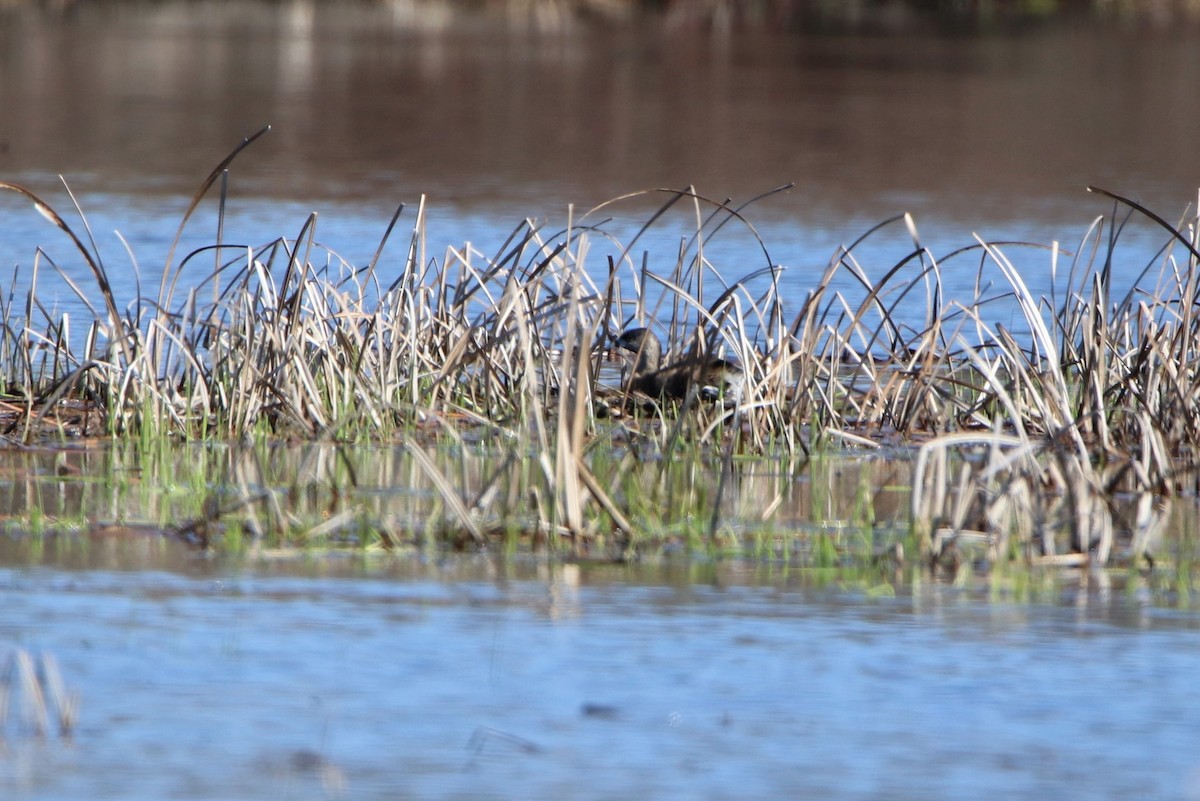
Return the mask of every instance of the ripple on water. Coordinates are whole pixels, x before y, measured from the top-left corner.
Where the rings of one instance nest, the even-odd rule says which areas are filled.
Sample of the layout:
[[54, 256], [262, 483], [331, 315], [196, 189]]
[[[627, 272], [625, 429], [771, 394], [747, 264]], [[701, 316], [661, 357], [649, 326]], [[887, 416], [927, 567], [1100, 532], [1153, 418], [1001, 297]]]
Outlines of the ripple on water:
[[1075, 608], [987, 605], [936, 588], [915, 598], [879, 602], [733, 587], [543, 579], [340, 579], [231, 573], [197, 578], [166, 573], [37, 570], [0, 570], [4, 640], [26, 649], [52, 652], [84, 702], [78, 730], [69, 742], [14, 736], [0, 759], [0, 785], [8, 798], [329, 798], [333, 797], [712, 798], [992, 798], [1005, 795], [1060, 798], [1181, 797], [1197, 790], [1200, 701], [1193, 689], [1200, 648], [1193, 621], [1153, 620], [1141, 629], [1082, 619]]

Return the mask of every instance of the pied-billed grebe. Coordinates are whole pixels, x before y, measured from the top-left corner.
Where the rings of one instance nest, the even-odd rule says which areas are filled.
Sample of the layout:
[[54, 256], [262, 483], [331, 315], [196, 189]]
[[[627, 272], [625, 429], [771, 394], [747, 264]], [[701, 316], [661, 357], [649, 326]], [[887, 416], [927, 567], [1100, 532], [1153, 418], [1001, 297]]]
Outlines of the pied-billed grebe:
[[662, 365], [662, 344], [650, 329], [640, 327], [627, 330], [615, 340], [614, 347], [630, 366], [626, 385], [628, 389], [653, 397], [668, 397], [674, 399], [685, 399], [693, 383], [697, 383], [699, 396], [706, 399], [715, 399], [723, 395], [728, 399], [737, 400], [744, 378], [741, 368], [725, 359], [712, 358], [699, 363], [689, 358]]

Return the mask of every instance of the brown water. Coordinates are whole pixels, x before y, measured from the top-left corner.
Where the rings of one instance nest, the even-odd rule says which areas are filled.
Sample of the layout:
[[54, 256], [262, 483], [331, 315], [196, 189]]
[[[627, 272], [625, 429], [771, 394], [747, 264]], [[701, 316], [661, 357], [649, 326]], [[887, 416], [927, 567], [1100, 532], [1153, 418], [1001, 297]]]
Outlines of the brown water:
[[736, 34], [679, 28], [585, 25], [542, 31], [476, 23], [442, 31], [431, 12], [401, 13], [407, 5], [288, 2], [261, 5], [198, 3], [77, 5], [62, 16], [20, 10], [0, 16], [0, 174], [39, 177], [61, 173], [103, 191], [188, 191], [239, 139], [270, 123], [276, 131], [236, 168], [246, 190], [288, 200], [412, 201], [423, 191], [442, 201], [540, 215], [571, 202], [585, 206], [637, 188], [694, 185], [712, 196], [743, 198], [788, 181], [798, 188], [779, 212], [828, 223], [854, 214], [872, 218], [902, 207], [972, 226], [994, 220], [1039, 218], [1049, 206], [1061, 218], [1083, 217], [1093, 206], [1081, 192], [1090, 182], [1139, 197], [1173, 214], [1194, 198], [1200, 175], [1193, 134], [1200, 126], [1194, 95], [1200, 57], [1195, 31], [1079, 28], [1055, 23], [1004, 36], [790, 36], [759, 31]]
[[[1174, 220], [1197, 196], [1200, 162], [1193, 140], [1200, 118], [1193, 94], [1200, 71], [1200, 39], [1195, 30], [1046, 24], [999, 36], [828, 36], [719, 31], [674, 26], [582, 24], [537, 29], [476, 15], [455, 26], [431, 3], [298, 3], [78, 4], [59, 14], [21, 7], [0, 14], [0, 177], [23, 182], [73, 219], [58, 173], [75, 189], [122, 299], [134, 298], [133, 262], [147, 281], [155, 281], [187, 199], [205, 175], [240, 140], [270, 123], [273, 131], [235, 161], [224, 241], [255, 245], [297, 233], [310, 210], [322, 212], [317, 237], [357, 265], [369, 260], [396, 205], [406, 203], [403, 234], [422, 195], [427, 195], [430, 257], [468, 242], [491, 254], [520, 221], [533, 216], [553, 232], [594, 204], [640, 189], [695, 186], [705, 196], [739, 202], [791, 181], [795, 187], [748, 210], [770, 252], [764, 257], [749, 230], [730, 225], [704, 251], [719, 272], [733, 278], [771, 263], [783, 265], [787, 293], [802, 298], [836, 249], [884, 218], [906, 210], [915, 214], [922, 240], [938, 257], [981, 237], [1076, 246], [1089, 222], [1112, 205], [1083, 191], [1091, 182], [1139, 199]], [[41, 245], [87, 289], [91, 281], [66, 242], [16, 197], [0, 198], [0, 263], [28, 268]], [[638, 245], [655, 269], [666, 272], [697, 222], [691, 207], [662, 220]], [[1137, 219], [1123, 234], [1118, 280], [1141, 271], [1166, 236]], [[912, 250], [912, 238], [895, 226], [857, 251], [868, 275], [880, 276]], [[594, 217], [617, 216], [607, 230], [625, 244], [664, 195], [619, 204]], [[1051, 265], [1043, 252], [1010, 253], [1035, 293], [1049, 291]], [[966, 299], [974, 289], [976, 263], [961, 259], [943, 272], [947, 297]], [[209, 203], [189, 229], [188, 248], [216, 241], [216, 218]], [[48, 307], [84, 312], [62, 285], [44, 279], [40, 294]], [[606, 256], [597, 248], [590, 269], [603, 271]], [[850, 280], [834, 287], [853, 295], [859, 288]]]
[[[246, 567], [214, 564], [150, 535], [135, 533], [56, 549], [5, 534], [0, 581], [0, 661], [17, 648], [54, 654], [83, 705], [73, 739], [35, 738], [15, 716], [0, 722], [0, 798], [425, 798], [1120, 798], [1200, 798], [1200, 710], [1193, 687], [1200, 641], [1186, 597], [1173, 612], [1133, 580], [1025, 603], [922, 583], [884, 601], [853, 587], [818, 591], [777, 562], [574, 568], [478, 559]], [[432, 4], [76, 4], [60, 15], [23, 8], [0, 10], [0, 179], [19, 180], [66, 209], [59, 172], [77, 192], [123, 296], [136, 292], [119, 228], [145, 273], [156, 277], [189, 194], [236, 142], [269, 122], [274, 129], [235, 162], [225, 240], [256, 244], [297, 232], [309, 210], [321, 211], [320, 237], [359, 264], [369, 259], [395, 205], [429, 195], [431, 255], [470, 240], [489, 252], [527, 215], [562, 226], [568, 202], [584, 208], [631, 189], [692, 184], [709, 196], [742, 200], [789, 181], [797, 187], [751, 210], [775, 261], [787, 265], [790, 297], [800, 298], [838, 245], [899, 210], [916, 213], [923, 240], [942, 254], [972, 237], [1075, 241], [1103, 204], [1081, 191], [1092, 182], [1138, 197], [1175, 219], [1200, 186], [1199, 41], [1190, 30], [1092, 29], [1048, 25], [1001, 36], [786, 36], [581, 26], [540, 30], [479, 22], [448, 30]], [[160, 484], [138, 464], [116, 472], [98, 451], [28, 463], [0, 476], [6, 515], [40, 502], [58, 514], [172, 519], [208, 482]], [[858, 473], [843, 466], [784, 490], [789, 525], [873, 519], [853, 489]], [[60, 236], [22, 202], [0, 197], [0, 264], [30, 266], [36, 246], [46, 246], [69, 273], [80, 268]], [[762, 255], [744, 232], [724, 234], [705, 254], [731, 276], [759, 266]], [[885, 270], [912, 248], [903, 230], [860, 254], [869, 270]], [[684, 213], [640, 243], [669, 259], [693, 224]], [[1135, 223], [1124, 270], [1140, 269], [1163, 237]], [[81, 311], [63, 287], [44, 275], [39, 290], [49, 306]], [[615, 231], [626, 236], [646, 215], [646, 202], [620, 205]], [[206, 204], [187, 245], [213, 242], [217, 219]], [[1050, 280], [1040, 255], [1026, 269], [1035, 292]], [[382, 497], [405, 479], [370, 474]], [[898, 492], [871, 495], [894, 513]]]

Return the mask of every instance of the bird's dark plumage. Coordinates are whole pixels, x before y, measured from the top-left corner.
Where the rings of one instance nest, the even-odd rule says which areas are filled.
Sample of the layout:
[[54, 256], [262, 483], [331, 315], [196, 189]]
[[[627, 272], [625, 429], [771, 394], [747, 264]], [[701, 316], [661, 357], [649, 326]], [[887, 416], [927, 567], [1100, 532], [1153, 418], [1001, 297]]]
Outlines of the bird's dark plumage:
[[630, 366], [626, 385], [629, 390], [643, 393], [651, 397], [686, 398], [689, 388], [696, 384], [702, 397], [716, 397], [725, 392], [734, 397], [740, 392], [743, 378], [742, 371], [735, 364], [719, 358], [707, 359], [702, 362], [686, 359], [666, 364], [662, 364], [662, 346], [657, 336], [647, 328], [635, 328], [624, 331], [615, 341], [614, 347]]

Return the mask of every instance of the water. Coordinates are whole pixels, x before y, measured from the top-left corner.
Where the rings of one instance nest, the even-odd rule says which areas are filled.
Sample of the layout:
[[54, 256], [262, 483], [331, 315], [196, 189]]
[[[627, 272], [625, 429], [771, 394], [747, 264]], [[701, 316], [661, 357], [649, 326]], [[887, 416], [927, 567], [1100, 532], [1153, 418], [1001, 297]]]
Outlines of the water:
[[1187, 799], [1200, 795], [1200, 706], [1192, 676], [1200, 651], [1196, 619], [1095, 595], [1043, 607], [982, 603], [946, 586], [923, 587], [895, 601], [800, 591], [735, 566], [719, 566], [697, 584], [685, 569], [499, 565], [468, 560], [437, 566], [398, 565], [365, 573], [332, 565], [252, 571], [192, 566], [182, 572], [71, 572], [44, 567], [0, 569], [3, 643], [56, 655], [68, 686], [82, 696], [81, 724], [68, 741], [9, 735], [0, 764], [0, 791], [8, 799], [424, 798], [938, 798]]
[[[86, 212], [122, 303], [137, 295], [131, 261], [114, 229], [127, 238], [147, 287], [155, 287], [187, 198], [233, 145], [268, 123], [274, 130], [234, 162], [225, 242], [253, 245], [296, 235], [309, 211], [320, 211], [317, 238], [358, 266], [369, 261], [397, 204], [409, 209], [381, 266], [385, 277], [399, 270], [417, 202], [428, 195], [430, 259], [469, 242], [489, 256], [527, 216], [555, 231], [596, 204], [636, 190], [694, 185], [706, 197], [742, 201], [791, 181], [795, 189], [763, 201], [746, 212], [770, 249], [764, 256], [748, 230], [730, 225], [704, 249], [717, 271], [732, 279], [773, 262], [786, 268], [783, 287], [793, 312], [835, 252], [877, 222], [906, 210], [915, 216], [922, 241], [940, 258], [980, 237], [1076, 247], [1092, 219], [1112, 205], [1083, 191], [1091, 183], [1130, 195], [1175, 221], [1195, 198], [1200, 175], [1190, 132], [1200, 123], [1193, 99], [1197, 64], [1194, 29], [1047, 25], [995, 36], [831, 36], [709, 31], [686, 27], [577, 25], [544, 30], [472, 20], [451, 28], [431, 3], [329, 4], [298, 1], [278, 4], [81, 5], [62, 15], [16, 8], [0, 19], [0, 176], [24, 183], [74, 220], [57, 174], [65, 176]], [[26, 288], [35, 246], [43, 245], [89, 293], [94, 285], [64, 238], [14, 196], [0, 199], [0, 263], [24, 267], [17, 288]], [[695, 230], [695, 209], [682, 207], [639, 242], [622, 276], [628, 282], [646, 250], [652, 270], [669, 273], [681, 239]], [[1131, 282], [1166, 238], [1162, 231], [1137, 220], [1122, 236], [1117, 281]], [[857, 252], [867, 274], [877, 279], [914, 248], [903, 226], [894, 226]], [[1052, 265], [1045, 251], [1013, 247], [1007, 250], [1036, 294], [1049, 292]], [[625, 245], [663, 196], [618, 203], [609, 230]], [[949, 298], [971, 298], [979, 257], [961, 255], [943, 267]], [[82, 314], [84, 307], [44, 266], [39, 288], [45, 306]], [[182, 252], [216, 239], [215, 201], [207, 202], [190, 228]], [[596, 274], [619, 249], [596, 236], [588, 267]], [[1020, 332], [1012, 307], [996, 306], [993, 317]], [[919, 325], [924, 304], [905, 304], [900, 313]], [[862, 290], [847, 276], [834, 286], [854, 298]]]
[[[203, 563], [149, 533], [90, 541], [78, 561], [4, 558], [0, 573], [0, 660], [16, 648], [54, 654], [83, 708], [73, 737], [37, 739], [10, 713], [0, 744], [0, 797], [16, 799], [421, 798], [625, 799], [632, 798], [1200, 798], [1200, 707], [1193, 681], [1200, 648], [1196, 615], [1147, 605], [1136, 591], [1063, 591], [1060, 603], [1008, 604], [940, 585], [920, 585], [889, 601], [850, 591], [805, 591], [771, 566], [554, 567], [469, 560], [359, 568], [334, 562], [242, 568]], [[118, 228], [141, 268], [142, 294], [153, 295], [177, 225], [198, 183], [237, 142], [269, 122], [274, 129], [234, 162], [224, 241], [253, 245], [296, 235], [310, 211], [319, 211], [317, 238], [357, 265], [369, 261], [397, 204], [409, 205], [380, 271], [397, 270], [421, 194], [429, 195], [429, 257], [470, 242], [489, 255], [526, 216], [555, 231], [596, 204], [632, 190], [693, 185], [709, 198], [743, 200], [790, 181], [797, 186], [748, 210], [770, 253], [765, 257], [745, 228], [727, 227], [704, 252], [727, 277], [781, 263], [789, 304], [810, 290], [836, 248], [896, 212], [913, 212], [923, 241], [940, 257], [980, 236], [1075, 246], [1088, 223], [1111, 205], [1081, 191], [1090, 182], [1133, 196], [1175, 221], [1198, 187], [1195, 31], [1041, 26], [995, 37], [787, 36], [674, 28], [533, 30], [480, 23], [447, 30], [425, 4], [284, 4], [75, 4], [61, 16], [26, 8], [0, 10], [0, 178], [26, 184], [76, 223], [58, 173], [75, 189], [123, 303], [140, 294]], [[15, 195], [0, 195], [0, 265], [18, 265], [16, 306], [40, 245], [97, 301], [87, 272], [64, 238]], [[637, 246], [663, 274], [696, 224], [690, 207], [659, 223]], [[1126, 282], [1151, 259], [1164, 234], [1137, 219], [1122, 236], [1118, 274]], [[857, 252], [868, 273], [877, 278], [913, 248], [908, 232], [896, 225]], [[662, 197], [618, 203], [609, 230], [626, 243]], [[85, 306], [42, 264], [38, 292], [46, 307], [85, 316]], [[203, 204], [176, 256], [216, 239], [216, 203]], [[1044, 251], [1009, 248], [1036, 293], [1052, 283]], [[979, 260], [959, 256], [943, 273], [951, 296], [969, 296]], [[603, 269], [606, 243], [598, 237], [589, 265]]]

